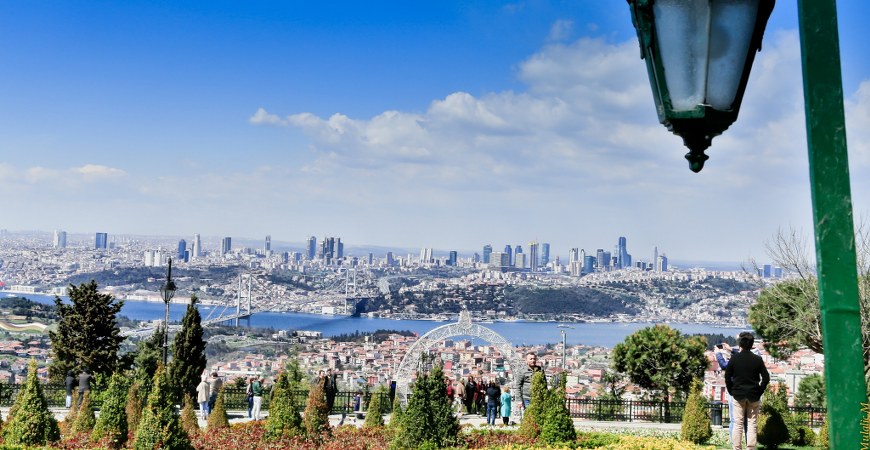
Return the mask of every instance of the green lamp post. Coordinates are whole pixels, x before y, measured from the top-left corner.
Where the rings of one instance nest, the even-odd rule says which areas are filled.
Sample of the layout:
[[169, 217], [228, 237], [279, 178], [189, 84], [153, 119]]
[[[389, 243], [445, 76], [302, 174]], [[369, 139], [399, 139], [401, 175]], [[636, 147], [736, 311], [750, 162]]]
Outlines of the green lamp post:
[[693, 172], [699, 172], [708, 158], [704, 152], [711, 144], [712, 138], [719, 135], [736, 120], [755, 54], [760, 49], [765, 27], [776, 0], [627, 0], [631, 11], [632, 21], [637, 31], [642, 57], [645, 61], [660, 122], [676, 135], [681, 136], [689, 152], [685, 156]]

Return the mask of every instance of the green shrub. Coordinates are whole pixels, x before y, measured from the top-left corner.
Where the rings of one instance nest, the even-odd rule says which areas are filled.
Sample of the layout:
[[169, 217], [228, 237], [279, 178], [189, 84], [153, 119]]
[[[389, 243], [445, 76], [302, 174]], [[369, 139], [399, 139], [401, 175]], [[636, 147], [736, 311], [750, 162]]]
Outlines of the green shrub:
[[817, 447], [825, 450], [829, 449], [828, 423], [827, 417], [825, 421], [821, 428], [818, 436], [816, 440], [816, 445]]
[[711, 422], [707, 408], [707, 402], [703, 395], [703, 382], [699, 379], [695, 379], [692, 383], [683, 415], [683, 419], [681, 427], [681, 439], [698, 444], [706, 443], [712, 436], [712, 431]]
[[309, 391], [303, 418], [304, 427], [308, 437], [316, 437], [330, 430], [328, 419], [329, 412], [326, 402], [324, 388], [322, 380], [318, 378], [311, 386]]
[[788, 422], [790, 418], [787, 407], [786, 386], [780, 382], [772, 392], [769, 391], [762, 403], [759, 418], [758, 417], [757, 436], [758, 442], [768, 448], [777, 449], [780, 445], [790, 442], [791, 438], [791, 434], [788, 426]]
[[65, 433], [71, 432], [74, 422], [75, 422], [78, 409], [78, 395], [74, 390], [72, 397], [71, 405], [69, 410], [64, 418], [62, 425]]
[[542, 412], [542, 420], [539, 421], [540, 425], [540, 440], [550, 445], [567, 442], [573, 442], [576, 438], [576, 431], [571, 417], [565, 402], [565, 389], [567, 378], [563, 373], [558, 379], [558, 385], [547, 391], [546, 398]]
[[71, 430], [73, 434], [86, 433], [91, 433], [96, 422], [96, 419], [93, 408], [91, 406], [90, 395], [91, 391], [85, 391], [83, 397], [81, 404], [78, 409], [75, 420], [72, 425]]
[[796, 426], [794, 436], [791, 443], [796, 446], [814, 446], [816, 443], [816, 436], [814, 431], [810, 427], [804, 426]]
[[171, 400], [172, 395], [171, 388], [168, 382], [164, 367], [160, 364], [155, 373], [151, 390], [138, 428], [135, 435], [134, 450], [153, 450], [157, 448], [176, 450], [186, 450], [192, 448], [188, 436], [181, 428], [177, 412]]
[[38, 366], [35, 360], [29, 362], [27, 378], [23, 387], [11, 409], [7, 420], [2, 429], [2, 434], [5, 444], [18, 445], [44, 445], [48, 443], [55, 442], [60, 439], [60, 433], [58, 425], [52, 413], [50, 412], [37, 375]]
[[97, 420], [92, 435], [92, 440], [99, 441], [104, 438], [108, 438], [108, 442], [115, 448], [120, 448], [126, 442], [128, 435], [128, 430], [127, 415], [125, 409], [127, 402], [126, 395], [128, 391], [125, 378], [117, 373], [111, 377], [108, 389], [106, 391], [100, 412], [100, 416]]
[[364, 426], [367, 427], [380, 427], [384, 426], [383, 414], [384, 410], [381, 400], [383, 395], [388, 391], [382, 387], [373, 393], [370, 400]]
[[406, 408], [402, 414], [400, 422], [391, 446], [397, 449], [415, 449], [427, 446], [437, 448], [450, 447], [459, 443], [458, 436], [460, 428], [458, 419], [453, 411], [450, 399], [445, 395], [444, 374], [440, 367], [436, 366], [428, 374], [418, 373], [417, 379], [412, 386], [411, 394]]
[[225, 389], [226, 386], [222, 385], [217, 394], [214, 406], [210, 412], [207, 421], [207, 429], [212, 430], [229, 427], [229, 419], [224, 405]]
[[530, 403], [523, 413], [523, 417], [518, 431], [521, 435], [531, 439], [539, 437], [541, 431], [539, 422], [543, 413], [543, 408], [546, 401], [548, 389], [547, 390], [546, 379], [543, 371], [538, 371], [533, 374], [531, 384], [531, 392]]
[[595, 449], [617, 443], [620, 441], [620, 437], [614, 434], [599, 432], [579, 432], [576, 441], [577, 447], [585, 449]]
[[303, 432], [302, 419], [299, 413], [294, 394], [293, 387], [293, 383], [287, 372], [282, 372], [278, 377], [275, 383], [270, 404], [269, 413], [265, 425], [267, 437], [275, 439], [298, 435]]
[[399, 398], [395, 398], [393, 404], [393, 409], [391, 413], [390, 420], [388, 424], [388, 428], [392, 430], [396, 434], [400, 430], [404, 415], [404, 408]]
[[189, 436], [193, 436], [199, 433], [200, 431], [197, 415], [194, 409], [192, 397], [189, 393], [185, 393], [184, 396], [183, 405], [180, 416], [180, 423], [181, 427]]
[[141, 419], [142, 410], [144, 406], [143, 395], [140, 381], [134, 380], [129, 388], [127, 392], [125, 410], [127, 419], [128, 431], [134, 434], [137, 431], [139, 423]]

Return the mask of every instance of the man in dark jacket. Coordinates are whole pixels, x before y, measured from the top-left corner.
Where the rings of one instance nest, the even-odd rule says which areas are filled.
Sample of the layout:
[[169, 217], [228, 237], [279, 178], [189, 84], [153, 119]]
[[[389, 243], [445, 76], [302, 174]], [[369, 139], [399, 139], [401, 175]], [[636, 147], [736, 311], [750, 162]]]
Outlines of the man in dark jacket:
[[732, 356], [725, 371], [725, 381], [727, 390], [734, 400], [734, 408], [731, 419], [734, 423], [734, 428], [732, 434], [732, 450], [741, 450], [744, 422], [744, 416], [747, 420], [746, 449], [752, 450], [756, 448], [757, 419], [759, 414], [761, 397], [770, 381], [769, 374], [761, 357], [751, 352], [755, 337], [750, 332], [741, 332], [737, 340], [741, 351]]
[[65, 380], [66, 396], [66, 400], [65, 402], [66, 408], [70, 408], [71, 406], [73, 391], [76, 386], [77, 380], [72, 370], [68, 370]]

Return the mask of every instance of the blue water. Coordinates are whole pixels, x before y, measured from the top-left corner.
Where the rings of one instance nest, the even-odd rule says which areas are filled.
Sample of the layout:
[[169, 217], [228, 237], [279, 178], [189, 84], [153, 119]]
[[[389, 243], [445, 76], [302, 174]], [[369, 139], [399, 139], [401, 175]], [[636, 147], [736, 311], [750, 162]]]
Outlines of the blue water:
[[[624, 340], [627, 335], [654, 323], [576, 323], [564, 324], [572, 328], [559, 328], [555, 322], [497, 322], [482, 324], [493, 330], [515, 345], [537, 345], [562, 342], [561, 331], [565, 331], [567, 344], [572, 345], [582, 344], [586, 345], [611, 347]], [[380, 329], [407, 330], [423, 334], [450, 321], [394, 320], [390, 319], [323, 315], [300, 313], [259, 312], [249, 319], [241, 319], [241, 325], [262, 328], [320, 331], [325, 336], [333, 336], [357, 331], [370, 332]], [[165, 313], [164, 303], [126, 300], [120, 314], [135, 320], [162, 320]], [[735, 336], [742, 328], [716, 327], [706, 324], [668, 324], [686, 334], [707, 333], [717, 333]], [[170, 304], [170, 321], [181, 321], [187, 307], [181, 304]], [[21, 296], [40, 303], [53, 303], [54, 296], [31, 294], [22, 294]], [[199, 305], [201, 315], [206, 319], [210, 313], [216, 318], [224, 307], [219, 307], [213, 312], [214, 307]], [[227, 308], [227, 314], [235, 311]]]

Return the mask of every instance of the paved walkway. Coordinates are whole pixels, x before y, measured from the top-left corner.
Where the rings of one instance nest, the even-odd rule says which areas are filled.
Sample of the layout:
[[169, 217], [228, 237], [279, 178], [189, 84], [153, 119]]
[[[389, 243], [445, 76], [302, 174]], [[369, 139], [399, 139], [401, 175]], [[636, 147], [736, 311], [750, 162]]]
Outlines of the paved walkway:
[[[634, 429], [648, 429], [664, 431], [680, 431], [680, 423], [632, 422], [595, 421], [579, 419], [573, 419], [575, 428], [582, 430]], [[330, 425], [335, 426], [340, 424], [362, 426], [365, 419], [359, 419], [354, 415], [344, 416], [343, 423], [341, 414], [332, 414], [330, 418]], [[463, 414], [460, 418], [460, 424], [467, 424], [477, 428], [485, 425], [486, 421], [485, 417], [474, 414]], [[227, 412], [231, 423], [238, 423], [251, 421], [247, 417], [247, 411], [235, 410]], [[67, 408], [49, 408], [57, 420], [63, 420], [67, 413]], [[0, 413], [5, 421], [8, 417], [9, 407], [1, 407]], [[501, 419], [497, 418], [496, 428], [501, 428]], [[206, 421], [200, 420], [200, 426], [205, 427]], [[269, 416], [267, 412], [263, 414], [263, 418]], [[389, 421], [388, 414], [384, 420]], [[509, 428], [516, 428], [515, 424]], [[714, 430], [718, 428], [714, 426]]]

